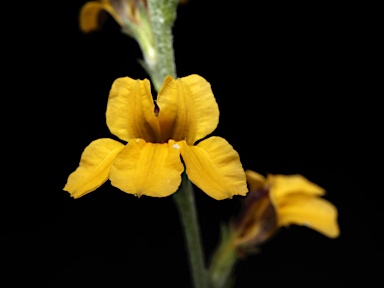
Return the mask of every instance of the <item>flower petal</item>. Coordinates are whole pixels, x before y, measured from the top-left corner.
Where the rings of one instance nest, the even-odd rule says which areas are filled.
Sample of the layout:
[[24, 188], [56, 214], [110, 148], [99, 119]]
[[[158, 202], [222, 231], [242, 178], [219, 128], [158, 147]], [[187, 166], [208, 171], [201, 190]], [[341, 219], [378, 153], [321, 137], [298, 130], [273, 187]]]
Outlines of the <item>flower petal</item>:
[[122, 140], [127, 141], [134, 138], [142, 138], [150, 142], [158, 142], [160, 131], [159, 124], [155, 114], [155, 106], [152, 98], [150, 84], [148, 80], [135, 80], [128, 77], [115, 79], [110, 92], [107, 107], [106, 117], [108, 126], [111, 132]]
[[276, 228], [276, 215], [274, 207], [270, 204], [269, 198], [265, 197], [253, 202], [249, 208], [245, 212], [239, 223], [240, 225], [235, 229], [242, 232], [237, 236], [235, 241], [235, 245], [240, 245], [244, 244], [255, 247], [263, 242], [269, 238], [275, 232]]
[[210, 85], [205, 79], [198, 75], [191, 75], [186, 77], [174, 79], [169, 75], [165, 80], [158, 94], [157, 103], [160, 110], [158, 118], [159, 119], [163, 141], [165, 140], [172, 139], [177, 141], [186, 140], [189, 145], [193, 145], [198, 140], [203, 138], [214, 131], [218, 124], [219, 114], [219, 110]]
[[163, 197], [168, 196], [176, 191], [181, 182], [181, 174], [184, 168], [180, 158], [180, 148], [176, 142], [172, 141], [168, 143], [148, 143], [142, 139], [136, 139], [129, 142], [117, 157], [111, 169], [110, 178], [112, 185], [127, 193], [134, 194], [138, 196], [145, 195], [155, 197]]
[[293, 194], [287, 197], [287, 202], [283, 205], [277, 208], [279, 226], [294, 224], [306, 226], [319, 232], [330, 238], [335, 238], [339, 236], [339, 227], [337, 221], [337, 210], [334, 205], [327, 201], [314, 195]]
[[99, 139], [92, 142], [87, 146], [82, 154], [79, 166], [68, 178], [67, 184], [65, 185], [64, 190], [69, 192], [74, 198], [78, 198], [87, 194], [88, 193], [93, 191], [102, 185], [108, 178], [110, 168], [116, 156], [125, 146], [121, 143], [111, 139], [103, 138], [105, 139]]
[[276, 207], [284, 203], [287, 198], [288, 200], [291, 194], [301, 193], [309, 195], [314, 195], [321, 196], [325, 194], [325, 190], [316, 184], [311, 182], [307, 179], [301, 175], [297, 174], [293, 175], [268, 175], [267, 180], [267, 185], [270, 185], [270, 197], [272, 202]]
[[123, 25], [120, 15], [117, 13], [121, 11], [114, 9], [119, 7], [111, 6], [110, 0], [102, 0], [98, 2], [94, 1], [87, 2], [83, 5], [80, 11], [79, 19], [80, 29], [86, 33], [94, 31], [98, 29], [100, 25], [100, 21], [99, 17], [101, 12], [104, 11], [108, 12], [115, 20], [121, 26]]
[[85, 32], [86, 33], [91, 32], [98, 29], [99, 27], [99, 17], [101, 12], [106, 9], [105, 5], [102, 4], [98, 2], [92, 1], [85, 3], [82, 7], [80, 11], [79, 21], [81, 31]]
[[250, 191], [255, 191], [255, 190], [263, 188], [265, 186], [265, 182], [266, 180], [264, 176], [258, 173], [251, 170], [246, 170], [245, 172]]
[[190, 180], [198, 187], [214, 199], [219, 200], [230, 198], [234, 195], [246, 195], [247, 191], [246, 180], [245, 174], [240, 161], [239, 155], [225, 139], [218, 137], [211, 137], [199, 143], [197, 146], [188, 146], [185, 141], [178, 142], [181, 144], [181, 151], [183, 159], [186, 165], [186, 172]]

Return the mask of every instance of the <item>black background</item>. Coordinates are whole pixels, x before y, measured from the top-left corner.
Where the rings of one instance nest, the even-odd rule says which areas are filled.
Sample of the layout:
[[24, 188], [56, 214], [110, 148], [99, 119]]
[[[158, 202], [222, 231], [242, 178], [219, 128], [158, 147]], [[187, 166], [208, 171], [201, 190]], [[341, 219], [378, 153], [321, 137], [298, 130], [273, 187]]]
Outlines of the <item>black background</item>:
[[[294, 226], [282, 230], [276, 237], [262, 247], [262, 253], [239, 263], [236, 269], [237, 287], [252, 287], [287, 284], [302, 287], [348, 287], [359, 280], [367, 284], [378, 276], [378, 267], [373, 262], [382, 259], [381, 217], [380, 186], [374, 183], [380, 175], [378, 142], [379, 138], [377, 104], [371, 99], [370, 82], [375, 81], [364, 66], [369, 57], [360, 7], [277, 3], [248, 5], [245, 1], [205, 1], [191, 0], [188, 4], [180, 6], [174, 28], [174, 44], [178, 77], [197, 73], [210, 82], [220, 109], [220, 124], [213, 134], [227, 139], [239, 153], [244, 167], [265, 174], [301, 174], [327, 190], [327, 199], [336, 205], [339, 211], [340, 237], [333, 241], [307, 228]], [[137, 43], [121, 33], [117, 24], [109, 16], [99, 32], [85, 35], [78, 30], [78, 11], [86, 1], [55, 2], [21, 9], [28, 16], [15, 19], [7, 47], [11, 49], [4, 86], [6, 93], [3, 125], [6, 168], [4, 195], [12, 197], [3, 202], [5, 240], [10, 240], [4, 249], [11, 258], [11, 270], [16, 273], [12, 281], [51, 287], [91, 287], [97, 284], [106, 287], [191, 287], [182, 231], [172, 197], [157, 199], [144, 196], [138, 199], [111, 186], [109, 182], [85, 197], [75, 200], [62, 190], [70, 173], [76, 169], [83, 149], [94, 139], [112, 137], [105, 123], [105, 112], [109, 89], [115, 78], [126, 76], [143, 79], [147, 76], [136, 60], [142, 57]], [[219, 224], [237, 213], [240, 206], [238, 197], [232, 200], [215, 201], [196, 188], [196, 199], [207, 260], [214, 249], [219, 237]]]

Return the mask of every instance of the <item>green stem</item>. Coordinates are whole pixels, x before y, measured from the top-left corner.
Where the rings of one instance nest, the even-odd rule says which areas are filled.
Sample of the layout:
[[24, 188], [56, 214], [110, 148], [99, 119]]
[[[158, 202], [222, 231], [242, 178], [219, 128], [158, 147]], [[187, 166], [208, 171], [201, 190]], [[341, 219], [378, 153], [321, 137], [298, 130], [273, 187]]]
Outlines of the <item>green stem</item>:
[[[154, 44], [157, 56], [157, 62], [151, 74], [152, 81], [156, 90], [159, 90], [165, 78], [169, 75], [176, 78], [176, 72], [174, 56], [172, 27], [176, 17], [176, 8], [179, 0], [149, 0], [148, 5], [152, 30], [153, 34]], [[205, 267], [203, 250], [201, 242], [192, 184], [183, 172], [183, 180], [178, 192], [174, 194], [174, 199], [179, 212], [184, 230], [185, 239], [188, 252], [190, 268], [191, 269], [194, 287], [199, 288], [208, 288], [208, 273]]]
[[231, 228], [223, 225], [221, 231], [221, 239], [220, 244], [214, 254], [211, 260], [209, 271], [209, 277], [211, 288], [229, 288], [234, 286], [234, 278], [233, 271], [238, 258], [237, 254], [234, 248], [233, 241], [234, 234]]
[[199, 228], [192, 185], [184, 172], [182, 183], [178, 191], [173, 196], [181, 217], [188, 251], [190, 267], [193, 278], [194, 287], [199, 288], [208, 288], [208, 273], [205, 267], [204, 260], [204, 255], [200, 237]]
[[[144, 56], [144, 61], [140, 62], [149, 74], [155, 89], [159, 91], [165, 78], [169, 75], [176, 79], [176, 72], [173, 45], [173, 40], [172, 27], [176, 17], [176, 11], [178, 0], [148, 0], [149, 20], [143, 10], [139, 9], [142, 26], [139, 27], [127, 25], [127, 29], [123, 30], [127, 35], [134, 34], [133, 36], [138, 41]], [[194, 286], [197, 288], [208, 288], [208, 273], [205, 267], [203, 251], [200, 236], [192, 184], [187, 177], [183, 172], [183, 180], [178, 192], [173, 196], [180, 215], [184, 231]]]
[[173, 40], [172, 27], [176, 17], [176, 9], [178, 0], [148, 0], [148, 5], [155, 49], [157, 54], [157, 62], [152, 75], [152, 80], [157, 91], [160, 89], [165, 78], [169, 75], [175, 78], [176, 74], [173, 45]]

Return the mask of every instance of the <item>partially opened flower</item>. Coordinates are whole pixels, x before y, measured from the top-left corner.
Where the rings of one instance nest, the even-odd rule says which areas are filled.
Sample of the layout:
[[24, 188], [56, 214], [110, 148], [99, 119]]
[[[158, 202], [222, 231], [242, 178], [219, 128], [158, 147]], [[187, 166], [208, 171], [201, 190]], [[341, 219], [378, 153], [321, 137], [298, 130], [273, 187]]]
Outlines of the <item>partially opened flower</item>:
[[[146, 0], [98, 0], [86, 2], [81, 8], [79, 18], [80, 30], [86, 33], [94, 31], [100, 27], [102, 14], [107, 13], [112, 16], [117, 23], [122, 27], [128, 27], [134, 25], [139, 26], [148, 25], [148, 4]], [[187, 0], [180, 0], [178, 4], [185, 4]], [[148, 29], [148, 27], [144, 27], [144, 29]]]
[[151, 24], [150, 23], [147, 1], [143, 0], [100, 0], [98, 1], [90, 1], [84, 4], [81, 9], [79, 18], [80, 30], [87, 33], [97, 30], [100, 26], [103, 14], [106, 12], [113, 17], [118, 24], [122, 27], [122, 31], [136, 40], [140, 47], [144, 57], [145, 63], [145, 69], [152, 71], [157, 62], [157, 57]]
[[233, 268], [238, 260], [251, 253], [258, 252], [260, 245], [276, 233], [280, 227], [294, 224], [306, 226], [317, 231], [330, 238], [335, 238], [339, 236], [339, 229], [337, 221], [337, 210], [334, 205], [321, 197], [325, 193], [323, 189], [300, 175], [268, 175], [267, 178], [251, 170], [247, 170], [246, 175], [249, 187], [249, 193], [243, 200], [243, 208], [239, 218], [227, 225], [222, 227], [222, 235], [220, 243], [213, 255], [209, 269], [209, 275], [212, 287], [226, 287], [233, 274]]
[[184, 3], [187, 1], [165, 0], [157, 0], [153, 1], [141, 0], [96, 0], [85, 3], [80, 10], [79, 21], [80, 30], [86, 33], [92, 32], [99, 29], [106, 15], [110, 15], [121, 26], [121, 32], [135, 39], [140, 47], [143, 56], [143, 60], [140, 59], [139, 62], [149, 75], [156, 90], [160, 89], [162, 82], [166, 76], [176, 74], [175, 70], [173, 48], [171, 45], [172, 41], [172, 30], [173, 24], [176, 18], [177, 3]]
[[146, 1], [140, 0], [100, 0], [98, 1], [89, 1], [83, 5], [80, 11], [80, 15], [79, 19], [80, 23], [80, 29], [84, 32], [90, 32], [98, 29], [100, 24], [100, 17], [103, 12], [106, 12], [111, 15], [120, 26], [135, 24], [135, 25], [140, 23], [142, 13], [146, 11], [147, 4]]
[[235, 245], [240, 247], [247, 248], [256, 247], [269, 238], [276, 232], [279, 227], [295, 224], [305, 226], [317, 231], [330, 238], [335, 238], [339, 236], [339, 229], [337, 221], [337, 210], [334, 205], [320, 197], [325, 194], [325, 190], [300, 175], [268, 175], [267, 178], [251, 170], [247, 170], [246, 173], [250, 191], [245, 201], [242, 217], [236, 223], [234, 228], [237, 233]]
[[129, 143], [125, 145], [112, 139], [99, 139], [91, 143], [83, 152], [79, 167], [69, 177], [64, 189], [76, 198], [80, 197], [96, 189], [110, 178], [112, 185], [125, 192], [139, 196], [144, 195], [159, 197], [167, 196], [175, 192], [181, 183], [181, 174], [184, 170], [184, 162], [188, 177], [193, 183], [210, 196], [218, 200], [230, 198], [234, 195], [244, 195], [248, 192], [245, 175], [238, 154], [226, 140], [220, 137], [211, 137], [197, 143], [195, 143], [214, 131], [218, 124], [219, 110], [210, 85], [205, 79], [197, 75], [192, 75], [176, 79], [169, 76], [165, 79], [162, 87], [159, 91], [156, 104], [153, 100], [149, 80], [134, 80], [128, 77], [116, 79], [110, 91], [106, 115], [107, 124], [111, 132], [122, 140]]

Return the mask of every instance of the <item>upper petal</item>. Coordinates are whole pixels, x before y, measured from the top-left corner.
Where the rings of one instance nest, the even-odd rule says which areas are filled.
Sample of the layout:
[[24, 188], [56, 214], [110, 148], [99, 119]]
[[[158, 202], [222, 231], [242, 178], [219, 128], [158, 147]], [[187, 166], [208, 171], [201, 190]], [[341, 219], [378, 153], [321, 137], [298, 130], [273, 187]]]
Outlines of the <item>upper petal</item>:
[[148, 143], [142, 139], [136, 139], [129, 142], [117, 157], [110, 171], [110, 178], [112, 185], [127, 193], [134, 194], [138, 196], [145, 195], [155, 197], [163, 197], [168, 196], [176, 191], [181, 182], [181, 174], [184, 168], [180, 158], [180, 147], [173, 141], [166, 143]]
[[246, 170], [245, 172], [250, 191], [255, 191], [255, 190], [263, 188], [265, 185], [266, 180], [264, 176], [258, 173], [251, 170]]
[[160, 110], [158, 118], [160, 123], [161, 131], [161, 135], [163, 140], [173, 139], [178, 141], [181, 140], [186, 140], [189, 145], [193, 145], [197, 140], [201, 139], [214, 131], [218, 124], [219, 114], [219, 110], [210, 85], [205, 79], [198, 75], [191, 75], [186, 77], [174, 79], [169, 75], [165, 80], [158, 94], [157, 103]]
[[190, 180], [198, 187], [214, 199], [221, 200], [226, 198], [230, 198], [234, 195], [246, 195], [247, 191], [246, 180], [245, 174], [240, 161], [239, 155], [225, 139], [218, 137], [211, 137], [199, 143], [197, 146], [188, 146], [185, 141], [178, 142], [181, 144], [181, 151], [183, 159], [186, 165], [186, 172]]
[[124, 145], [114, 140], [105, 138], [103, 139], [99, 139], [92, 142], [87, 146], [82, 154], [79, 166], [68, 178], [67, 184], [65, 185], [64, 190], [69, 192], [74, 198], [78, 198], [88, 193], [93, 191], [103, 184], [108, 178], [110, 168], [116, 156], [124, 147]]
[[142, 138], [150, 142], [157, 142], [160, 131], [159, 124], [154, 112], [155, 107], [151, 93], [149, 81], [147, 79], [141, 80], [135, 80], [128, 77], [115, 79], [110, 92], [107, 107], [106, 118], [107, 124], [111, 132], [122, 140], [127, 141], [134, 138]]
[[294, 224], [306, 226], [319, 232], [330, 238], [334, 238], [339, 236], [339, 227], [337, 221], [337, 210], [334, 205], [324, 199], [318, 197], [313, 195], [295, 194], [291, 194], [287, 199], [286, 203], [276, 208], [278, 215], [278, 225], [280, 226]]
[[82, 7], [80, 11], [79, 20], [80, 29], [84, 32], [88, 33], [98, 29], [100, 24], [99, 19], [100, 14], [103, 10], [109, 12], [110, 8], [104, 1], [102, 3], [93, 1], [92, 1], [85, 3]]
[[83, 5], [80, 11], [79, 21], [80, 29], [84, 32], [88, 33], [98, 29], [99, 27], [99, 15], [102, 10], [104, 10], [104, 6], [101, 3], [92, 1], [88, 2]]
[[320, 196], [325, 194], [325, 190], [319, 186], [312, 182], [307, 179], [301, 175], [297, 174], [293, 175], [268, 175], [267, 180], [267, 185], [269, 185], [270, 193], [270, 197], [272, 202], [276, 206], [282, 205], [290, 196], [290, 194], [303, 193], [301, 194], [311, 195], [315, 196], [316, 195]]

